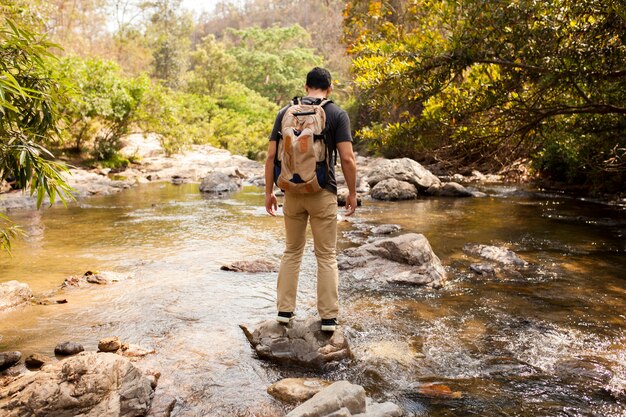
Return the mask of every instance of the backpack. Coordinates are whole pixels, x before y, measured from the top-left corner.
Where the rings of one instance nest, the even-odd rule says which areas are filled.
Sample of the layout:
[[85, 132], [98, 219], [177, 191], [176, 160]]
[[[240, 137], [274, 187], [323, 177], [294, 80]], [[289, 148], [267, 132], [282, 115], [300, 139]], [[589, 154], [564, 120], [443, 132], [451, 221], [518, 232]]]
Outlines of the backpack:
[[278, 143], [278, 148], [274, 162], [274, 177], [276, 185], [282, 190], [297, 193], [312, 193], [320, 191], [325, 187], [329, 180], [329, 167], [332, 160], [331, 151], [326, 139], [326, 115], [323, 107], [332, 101], [325, 99], [319, 99], [312, 104], [304, 104], [301, 98], [295, 97], [283, 116]]

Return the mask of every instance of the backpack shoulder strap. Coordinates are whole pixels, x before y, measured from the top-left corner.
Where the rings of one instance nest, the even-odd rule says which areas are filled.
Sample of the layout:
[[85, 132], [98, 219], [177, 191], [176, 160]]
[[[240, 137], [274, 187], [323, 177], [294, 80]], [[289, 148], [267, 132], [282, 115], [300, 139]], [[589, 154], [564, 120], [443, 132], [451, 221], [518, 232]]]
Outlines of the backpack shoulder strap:
[[325, 98], [319, 103], [321, 104], [319, 104], [322, 108], [328, 104], [333, 103], [333, 101]]

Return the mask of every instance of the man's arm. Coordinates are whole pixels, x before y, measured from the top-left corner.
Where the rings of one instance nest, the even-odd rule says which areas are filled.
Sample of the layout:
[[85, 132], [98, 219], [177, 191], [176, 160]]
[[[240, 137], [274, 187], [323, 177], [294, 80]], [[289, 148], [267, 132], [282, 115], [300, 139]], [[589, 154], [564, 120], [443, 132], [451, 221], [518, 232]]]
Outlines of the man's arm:
[[356, 162], [351, 141], [345, 141], [336, 143], [338, 152], [340, 157], [342, 170], [348, 187], [349, 193], [346, 202], [346, 216], [352, 215], [355, 211], [357, 206], [356, 185]]
[[278, 208], [277, 201], [273, 191], [274, 185], [274, 161], [277, 149], [277, 142], [273, 140], [269, 142], [267, 157], [265, 164], [265, 206], [266, 210], [270, 215], [275, 216], [275, 212]]

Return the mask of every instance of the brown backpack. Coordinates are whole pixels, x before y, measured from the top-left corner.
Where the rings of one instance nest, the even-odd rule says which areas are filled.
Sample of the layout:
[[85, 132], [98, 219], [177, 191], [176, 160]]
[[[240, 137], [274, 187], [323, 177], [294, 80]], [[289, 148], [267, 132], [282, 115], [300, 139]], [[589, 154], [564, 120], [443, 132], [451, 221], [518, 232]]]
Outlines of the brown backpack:
[[326, 115], [323, 107], [332, 101], [325, 99], [319, 99], [312, 104], [304, 104], [301, 98], [296, 97], [284, 114], [282, 122], [274, 168], [274, 176], [276, 185], [284, 191], [299, 193], [311, 193], [320, 191], [325, 187], [329, 179], [329, 166], [331, 155], [325, 134], [326, 126]]

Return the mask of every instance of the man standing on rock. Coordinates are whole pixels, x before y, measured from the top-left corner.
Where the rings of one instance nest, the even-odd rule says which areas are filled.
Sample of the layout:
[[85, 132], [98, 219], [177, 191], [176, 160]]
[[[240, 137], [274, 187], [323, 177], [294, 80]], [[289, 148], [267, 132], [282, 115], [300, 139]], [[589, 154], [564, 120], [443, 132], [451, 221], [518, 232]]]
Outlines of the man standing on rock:
[[[353, 151], [349, 117], [345, 111], [326, 99], [332, 93], [331, 75], [326, 69], [315, 67], [307, 75], [305, 89], [307, 95], [280, 110], [276, 118], [270, 140], [265, 169], [265, 204], [267, 212], [274, 217], [278, 206], [273, 190], [275, 180], [285, 191], [283, 208], [286, 240], [286, 246], [278, 275], [277, 294], [278, 322], [289, 323], [294, 316], [299, 271], [306, 240], [307, 221], [311, 223], [317, 267], [317, 305], [322, 331], [332, 331], [336, 329], [339, 310], [338, 295], [338, 272], [336, 254], [337, 222], [337, 188], [334, 168], [338, 151], [348, 190], [346, 202], [346, 216], [352, 215], [357, 207], [356, 186], [356, 163]], [[325, 120], [323, 134], [329, 162], [325, 174], [314, 180], [315, 186], [311, 186], [296, 173], [292, 174], [291, 167], [287, 167], [286, 160], [293, 157], [292, 152], [302, 152], [312, 148], [301, 136], [306, 136], [307, 129], [286, 127], [290, 119], [303, 120], [308, 116], [320, 111], [317, 107], [322, 108], [320, 119]], [[319, 140], [320, 135], [308, 129], [310, 139]], [[282, 176], [276, 168], [280, 164], [277, 158], [282, 158]], [[280, 181], [289, 170], [290, 182]], [[290, 136], [285, 132], [290, 129]]]

